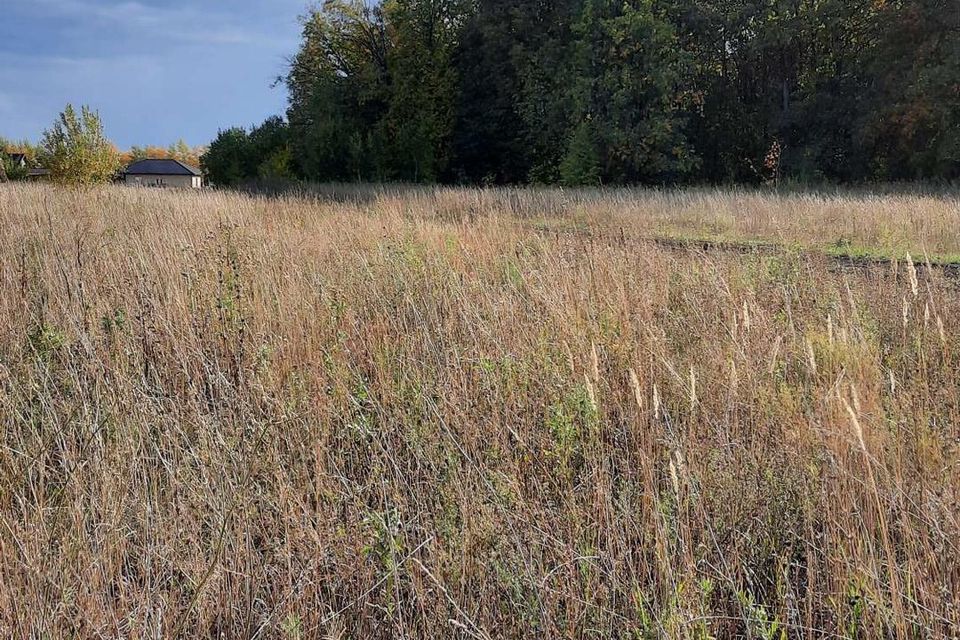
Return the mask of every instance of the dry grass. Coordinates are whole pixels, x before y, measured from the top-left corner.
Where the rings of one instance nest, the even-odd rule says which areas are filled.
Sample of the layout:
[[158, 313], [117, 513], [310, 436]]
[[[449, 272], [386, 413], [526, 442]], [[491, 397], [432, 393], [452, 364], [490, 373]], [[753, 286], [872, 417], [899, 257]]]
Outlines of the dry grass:
[[[111, 189], [77, 194], [39, 186], [6, 186], [0, 190], [0, 635], [25, 637], [470, 638], [525, 637], [710, 638], [947, 637], [960, 628], [960, 290], [942, 275], [905, 262], [846, 272], [816, 254], [742, 255], [668, 251], [633, 239], [692, 225], [719, 223], [740, 234], [814, 245], [844, 234], [863, 244], [890, 236], [892, 246], [943, 253], [960, 251], [957, 201], [938, 197], [843, 198], [783, 197], [714, 192], [577, 194], [478, 191], [350, 192], [343, 203]], [[590, 237], [564, 229], [605, 230]]]

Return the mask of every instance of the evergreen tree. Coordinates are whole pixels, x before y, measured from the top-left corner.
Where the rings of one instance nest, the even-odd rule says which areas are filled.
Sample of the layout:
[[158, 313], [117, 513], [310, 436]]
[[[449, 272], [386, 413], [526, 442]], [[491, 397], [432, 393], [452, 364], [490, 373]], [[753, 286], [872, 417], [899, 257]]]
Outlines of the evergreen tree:
[[575, 106], [571, 89], [571, 60], [576, 50], [576, 41], [572, 29], [580, 10], [581, 0], [518, 0], [515, 11], [515, 31], [518, 43], [515, 58], [522, 85], [518, 107], [524, 122], [524, 145], [530, 156], [529, 181], [536, 183], [556, 183], [560, 178], [560, 163], [567, 152]]
[[396, 179], [420, 182], [433, 182], [446, 173], [449, 162], [449, 147], [453, 126], [454, 96], [457, 82], [451, 60], [466, 9], [459, 0], [395, 0], [386, 5], [386, 17], [393, 40], [388, 52], [390, 87], [387, 111], [380, 125], [387, 143], [386, 158], [389, 176]]
[[477, 183], [507, 183], [524, 181], [529, 171], [527, 152], [524, 141], [524, 124], [518, 107], [521, 85], [514, 54], [513, 13], [510, 4], [495, 0], [479, 1], [476, 11], [468, 17], [455, 51], [453, 63], [458, 72], [455, 100], [455, 125], [451, 140], [452, 174], [456, 180]]
[[593, 124], [588, 120], [577, 126], [570, 141], [567, 151], [560, 165], [560, 179], [563, 184], [569, 186], [599, 186], [601, 182], [601, 158], [599, 146], [600, 137], [594, 128]]
[[[686, 57], [679, 51], [673, 28], [651, 0], [625, 3], [614, 0], [586, 0], [583, 10], [574, 28], [576, 47], [572, 70], [574, 103], [573, 121], [589, 123], [574, 130], [567, 153], [583, 154], [585, 149], [594, 149], [599, 156], [600, 180], [609, 183], [654, 182], [681, 179], [695, 166], [696, 160], [684, 134], [681, 81], [685, 72]], [[595, 138], [589, 142], [583, 139], [588, 134]]]

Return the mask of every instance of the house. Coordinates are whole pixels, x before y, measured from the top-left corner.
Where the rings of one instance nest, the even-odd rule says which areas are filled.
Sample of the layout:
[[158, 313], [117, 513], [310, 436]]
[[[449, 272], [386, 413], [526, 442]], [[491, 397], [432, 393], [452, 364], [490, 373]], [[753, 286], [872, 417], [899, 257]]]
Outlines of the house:
[[129, 186], [161, 187], [202, 188], [202, 173], [197, 169], [179, 161], [171, 159], [147, 159], [134, 162], [127, 167], [124, 172], [124, 183]]
[[29, 179], [41, 179], [49, 176], [50, 171], [39, 167], [32, 163], [26, 154], [18, 152], [6, 153], [9, 164], [16, 173]]
[[8, 153], [7, 155], [11, 164], [15, 168], [19, 169], [23, 169], [27, 168], [28, 164], [27, 158], [24, 153]]

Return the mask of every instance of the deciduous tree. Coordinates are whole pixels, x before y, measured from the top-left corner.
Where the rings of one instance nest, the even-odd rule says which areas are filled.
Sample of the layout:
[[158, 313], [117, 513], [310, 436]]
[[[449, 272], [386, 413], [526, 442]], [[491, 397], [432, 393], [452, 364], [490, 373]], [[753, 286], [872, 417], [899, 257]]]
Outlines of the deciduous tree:
[[41, 163], [48, 169], [53, 180], [64, 184], [89, 185], [108, 182], [119, 170], [120, 154], [104, 135], [102, 123], [98, 113], [86, 106], [81, 107], [79, 115], [69, 103], [52, 127], [44, 132], [41, 144]]
[[785, 180], [832, 181], [960, 178], [960, 14], [953, 0], [577, 0], [389, 0], [328, 0], [303, 19], [303, 42], [285, 78], [290, 94], [291, 160], [305, 177], [316, 180], [390, 180], [615, 184], [697, 182], [764, 182], [763, 161], [774, 143], [780, 148], [778, 172]]

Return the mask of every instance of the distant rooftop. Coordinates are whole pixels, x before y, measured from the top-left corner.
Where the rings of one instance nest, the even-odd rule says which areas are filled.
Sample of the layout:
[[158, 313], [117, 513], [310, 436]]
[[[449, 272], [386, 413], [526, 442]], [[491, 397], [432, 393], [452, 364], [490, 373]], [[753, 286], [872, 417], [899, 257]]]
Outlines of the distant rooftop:
[[200, 170], [177, 160], [171, 159], [146, 159], [131, 163], [124, 172], [129, 175], [165, 175], [202, 176]]

